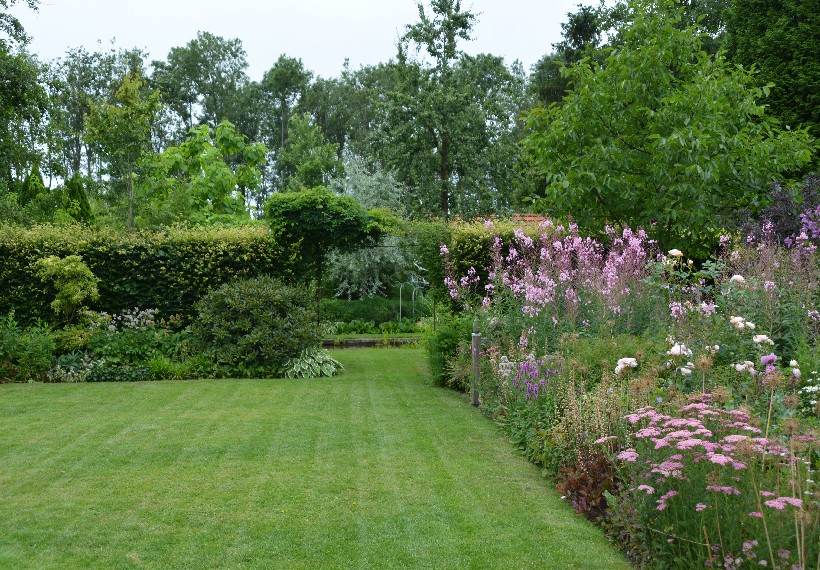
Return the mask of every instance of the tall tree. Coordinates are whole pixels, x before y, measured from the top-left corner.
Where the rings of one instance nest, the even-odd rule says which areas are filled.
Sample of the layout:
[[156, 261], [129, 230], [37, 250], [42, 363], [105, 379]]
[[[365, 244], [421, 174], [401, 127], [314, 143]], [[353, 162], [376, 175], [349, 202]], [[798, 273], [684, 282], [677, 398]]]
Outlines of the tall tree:
[[135, 198], [135, 175], [143, 164], [144, 155], [151, 152], [151, 133], [159, 106], [159, 92], [144, 93], [144, 81], [139, 74], [129, 73], [123, 79], [111, 103], [104, 101], [92, 103], [87, 120], [87, 129], [86, 140], [107, 160], [107, 172], [114, 178], [114, 182], [124, 190], [127, 207], [127, 226], [134, 230]]
[[767, 201], [769, 184], [782, 174], [808, 161], [812, 152], [806, 132], [777, 130], [759, 101], [766, 91], [756, 87], [748, 73], [729, 64], [721, 55], [710, 56], [701, 50], [700, 31], [695, 27], [680, 29], [681, 9], [669, 0], [633, 0], [629, 5], [631, 22], [619, 31], [618, 44], [599, 67], [585, 60], [568, 69], [575, 86], [561, 107], [534, 109], [527, 121], [532, 131], [525, 143], [547, 180], [546, 195], [536, 202], [542, 211], [574, 218], [585, 227], [602, 230], [607, 223], [619, 223], [649, 227], [664, 247], [686, 247], [691, 254], [705, 254], [720, 229], [720, 216], [742, 208], [758, 211]]
[[102, 101], [113, 102], [121, 79], [127, 74], [143, 74], [145, 53], [137, 48], [121, 49], [112, 46], [107, 52], [101, 49], [91, 52], [82, 47], [69, 49], [63, 57], [51, 62], [48, 73], [50, 137], [48, 147], [52, 168], [58, 176], [68, 177], [85, 172], [89, 177], [96, 173], [99, 181], [100, 170], [97, 159], [85, 140], [86, 128], [86, 118], [89, 114], [92, 101]]
[[[0, 32], [8, 37], [6, 38], [0, 37], [0, 43], [7, 47], [13, 43], [24, 45], [28, 43], [28, 36], [18, 18], [7, 11], [19, 2], [16, 0], [0, 0]], [[40, 0], [24, 0], [24, 3], [32, 10], [37, 11], [40, 3]]]
[[248, 66], [245, 50], [240, 39], [226, 39], [207, 32], [199, 32], [196, 37], [184, 46], [171, 48], [166, 61], [152, 61], [154, 72], [152, 78], [162, 94], [163, 100], [180, 119], [179, 138], [196, 125], [207, 124], [214, 127], [224, 120], [235, 121], [241, 113], [239, 98], [243, 87], [248, 81], [246, 70]]
[[342, 164], [338, 154], [338, 145], [334, 143], [328, 143], [319, 127], [312, 123], [310, 116], [306, 113], [300, 116], [294, 116], [290, 122], [290, 134], [286, 146], [281, 149], [278, 161], [278, 166], [284, 182], [283, 189], [293, 191], [327, 185], [332, 178], [342, 172]]
[[[508, 69], [500, 58], [487, 55], [468, 57], [458, 50], [457, 40], [469, 39], [476, 16], [462, 10], [458, 0], [439, 0], [432, 3], [432, 15], [428, 16], [419, 5], [420, 23], [409, 26], [399, 45], [396, 88], [385, 97], [378, 133], [378, 156], [406, 187], [413, 191], [414, 214], [449, 217], [457, 214], [470, 216], [506, 208], [509, 189], [500, 171], [495, 169], [495, 159], [510, 160], [510, 133], [516, 129], [515, 117], [523, 96], [523, 71]], [[412, 47], [418, 53], [424, 50], [431, 60], [430, 64], [407, 56]]]
[[[287, 137], [287, 129], [294, 110], [300, 99], [307, 89], [313, 74], [305, 69], [301, 59], [292, 58], [282, 54], [271, 68], [266, 71], [260, 84], [261, 89], [265, 95], [276, 107], [276, 113], [271, 118], [273, 123], [270, 127], [268, 144], [273, 148], [283, 148]], [[278, 136], [278, 141], [272, 140], [274, 136]]]
[[820, 4], [815, 0], [750, 0], [742, 2], [733, 1], [727, 15], [727, 55], [730, 60], [748, 67], [755, 66], [758, 71], [757, 77], [760, 84], [772, 83], [769, 107], [772, 113], [793, 129], [804, 124], [816, 138], [820, 138], [820, 55]]

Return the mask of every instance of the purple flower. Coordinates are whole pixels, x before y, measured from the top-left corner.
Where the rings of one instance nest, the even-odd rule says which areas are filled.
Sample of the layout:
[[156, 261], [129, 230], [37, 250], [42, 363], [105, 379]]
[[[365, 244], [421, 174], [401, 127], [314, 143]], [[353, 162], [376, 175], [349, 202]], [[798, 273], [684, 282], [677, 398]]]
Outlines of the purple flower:
[[774, 354], [773, 353], [766, 355], [762, 356], [760, 360], [762, 365], [773, 365], [776, 361], [778, 357]]

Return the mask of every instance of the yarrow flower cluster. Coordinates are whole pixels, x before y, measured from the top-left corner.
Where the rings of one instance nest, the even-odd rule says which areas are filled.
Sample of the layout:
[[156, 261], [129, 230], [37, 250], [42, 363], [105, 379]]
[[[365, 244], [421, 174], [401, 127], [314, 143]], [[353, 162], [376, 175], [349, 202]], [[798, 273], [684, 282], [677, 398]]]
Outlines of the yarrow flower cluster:
[[[712, 470], [703, 487], [703, 498], [707, 499], [710, 492], [732, 497], [742, 496], [739, 474], [749, 468], [749, 457], [758, 456], [771, 459], [775, 464], [782, 462], [788, 455], [788, 450], [776, 441], [763, 437], [761, 429], [751, 423], [750, 414], [740, 410], [724, 410], [711, 404], [711, 394], [700, 394], [690, 397], [690, 402], [680, 408], [677, 416], [659, 412], [652, 406], [643, 407], [623, 417], [629, 426], [634, 426], [632, 436], [637, 445], [623, 450], [616, 456], [619, 461], [636, 466], [636, 479], [641, 482], [633, 490], [651, 495], [657, 493], [660, 487], [670, 489], [656, 501], [656, 510], [666, 510], [678, 493], [676, 482], [690, 484], [689, 464], [712, 465]], [[802, 508], [802, 499], [779, 495], [764, 489], [761, 494], [766, 500], [762, 503], [768, 508], [781, 510], [788, 506]], [[708, 508], [710, 500], [695, 503], [694, 512], [701, 512]], [[602, 444], [612, 440], [610, 436], [595, 441]], [[749, 516], [756, 517], [756, 511]]]

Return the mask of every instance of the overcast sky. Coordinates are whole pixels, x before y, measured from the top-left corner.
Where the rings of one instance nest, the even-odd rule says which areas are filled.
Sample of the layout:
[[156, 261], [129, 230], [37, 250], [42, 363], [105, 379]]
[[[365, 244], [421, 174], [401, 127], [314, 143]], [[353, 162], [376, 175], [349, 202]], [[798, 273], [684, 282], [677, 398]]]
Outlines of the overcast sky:
[[[339, 76], [345, 59], [349, 57], [351, 68], [387, 61], [396, 54], [396, 41], [407, 25], [419, 21], [416, 0], [124, 0], [42, 0], [38, 13], [31, 12], [22, 1], [13, 10], [33, 39], [28, 49], [44, 60], [60, 57], [71, 47], [85, 46], [89, 51], [97, 49], [97, 41], [101, 39], [106, 50], [114, 37], [118, 48], [138, 47], [148, 51], [151, 59], [165, 59], [171, 47], [186, 45], [201, 30], [226, 38], [240, 38], [247, 53], [250, 79], [258, 80], [282, 53], [302, 59], [306, 68], [323, 77]], [[597, 4], [596, 0], [462, 0], [462, 8], [478, 14], [479, 20], [473, 32], [474, 41], [462, 45], [467, 53], [490, 53], [503, 56], [507, 63], [520, 59], [526, 71], [560, 39], [560, 24], [566, 20], [566, 12], [575, 12], [578, 3]]]

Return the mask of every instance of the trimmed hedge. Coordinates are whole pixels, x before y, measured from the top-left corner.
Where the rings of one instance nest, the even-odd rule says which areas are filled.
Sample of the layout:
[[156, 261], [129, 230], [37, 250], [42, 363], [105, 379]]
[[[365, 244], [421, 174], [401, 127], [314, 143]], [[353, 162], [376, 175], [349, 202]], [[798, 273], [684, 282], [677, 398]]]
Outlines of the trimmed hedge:
[[115, 313], [136, 307], [158, 309], [160, 318], [179, 314], [186, 325], [196, 317], [194, 305], [209, 289], [235, 279], [271, 275], [289, 281], [293, 278], [294, 254], [276, 243], [265, 226], [173, 228], [164, 231], [127, 233], [106, 229], [95, 229], [75, 225], [66, 227], [42, 226], [27, 228], [0, 225], [0, 316], [13, 309], [18, 320], [25, 325], [39, 319], [55, 324], [57, 317], [49, 307], [57, 291], [36, 276], [32, 263], [47, 256], [79, 255], [99, 280], [100, 299], [91, 305], [92, 309]]
[[[321, 311], [322, 319], [327, 322], [341, 322], [348, 323], [356, 321], [372, 322], [376, 324], [397, 320], [399, 316], [399, 300], [380, 297], [371, 297], [358, 300], [348, 300], [327, 298], [321, 300]], [[405, 310], [410, 306], [405, 298]]]

